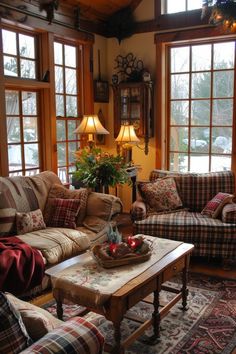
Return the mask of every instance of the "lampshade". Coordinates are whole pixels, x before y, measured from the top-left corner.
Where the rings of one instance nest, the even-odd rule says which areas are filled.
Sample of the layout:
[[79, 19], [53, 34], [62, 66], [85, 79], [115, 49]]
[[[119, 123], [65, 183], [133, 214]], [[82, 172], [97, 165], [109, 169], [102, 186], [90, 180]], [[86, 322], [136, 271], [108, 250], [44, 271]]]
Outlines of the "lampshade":
[[119, 142], [128, 143], [139, 142], [140, 140], [136, 135], [133, 125], [121, 125], [120, 131], [115, 141]]
[[102, 125], [97, 115], [84, 115], [82, 120], [80, 124], [74, 132], [74, 133], [81, 134], [109, 134], [109, 133]]

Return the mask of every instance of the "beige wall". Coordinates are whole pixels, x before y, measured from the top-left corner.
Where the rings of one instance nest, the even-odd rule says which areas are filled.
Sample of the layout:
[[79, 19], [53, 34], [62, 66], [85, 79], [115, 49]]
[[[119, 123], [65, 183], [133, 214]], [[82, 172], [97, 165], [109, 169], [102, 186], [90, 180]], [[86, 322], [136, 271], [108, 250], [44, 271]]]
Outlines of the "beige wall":
[[[131, 52], [134, 56], [143, 61], [145, 68], [147, 68], [151, 74], [151, 77], [154, 82], [155, 78], [156, 62], [156, 50], [154, 42], [154, 32], [148, 33], [136, 34], [122, 41], [120, 46], [116, 38], [106, 39], [97, 35], [95, 36], [94, 53], [94, 79], [97, 79], [98, 75], [98, 66], [97, 61], [98, 49], [100, 49], [101, 67], [101, 76], [103, 80], [108, 80], [111, 85], [111, 76], [117, 72], [114, 69], [116, 56], [120, 55], [124, 56]], [[155, 137], [150, 139], [148, 155], [145, 155], [143, 150], [144, 146], [143, 138], [139, 144], [140, 148], [134, 147], [132, 151], [132, 155], [134, 163], [140, 165], [141, 169], [138, 174], [138, 178], [139, 180], [148, 178], [150, 170], [155, 168]], [[116, 154], [116, 145], [113, 134], [114, 119], [113, 104], [113, 95], [112, 88], [110, 85], [109, 92], [109, 104], [94, 103], [94, 108], [95, 114], [101, 108], [105, 117], [105, 127], [109, 130], [110, 135], [106, 137], [105, 145], [100, 147], [105, 150]], [[154, 12], [153, 0], [144, 0], [139, 6], [136, 11], [135, 15], [138, 20], [146, 19], [150, 19]], [[131, 187], [124, 186], [119, 189], [119, 194], [124, 204], [124, 210], [128, 212], [131, 204]], [[144, 13], [144, 18], [141, 17]]]

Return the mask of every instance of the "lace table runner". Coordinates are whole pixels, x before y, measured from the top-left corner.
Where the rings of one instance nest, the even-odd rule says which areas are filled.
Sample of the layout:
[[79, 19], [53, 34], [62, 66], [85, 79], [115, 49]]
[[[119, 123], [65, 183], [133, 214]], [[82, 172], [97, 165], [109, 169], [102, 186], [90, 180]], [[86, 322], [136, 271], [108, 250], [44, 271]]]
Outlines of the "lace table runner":
[[91, 251], [86, 252], [80, 256], [80, 263], [71, 266], [57, 273], [56, 275], [52, 276], [52, 286], [60, 292], [60, 298], [66, 298], [68, 293], [70, 298], [72, 297], [78, 304], [89, 307], [98, 307], [103, 305], [112, 294], [118, 290], [128, 282], [138, 276], [180, 245], [183, 243], [181, 242], [143, 235], [144, 237], [152, 242], [153, 248], [151, 258], [147, 261], [142, 263], [106, 269], [99, 265], [93, 257]]

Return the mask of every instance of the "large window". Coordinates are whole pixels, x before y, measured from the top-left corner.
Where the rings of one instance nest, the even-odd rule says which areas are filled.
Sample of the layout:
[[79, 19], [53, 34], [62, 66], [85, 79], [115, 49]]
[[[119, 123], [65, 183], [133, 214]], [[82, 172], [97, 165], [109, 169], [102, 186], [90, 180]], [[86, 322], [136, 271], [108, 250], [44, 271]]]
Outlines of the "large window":
[[25, 34], [3, 29], [2, 31], [3, 49], [4, 75], [20, 77], [25, 78], [35, 79], [37, 75], [36, 74], [36, 65], [35, 42], [35, 37], [31, 36]]
[[235, 70], [235, 41], [228, 41], [226, 42], [210, 43], [176, 46], [170, 47], [169, 52], [169, 81], [170, 85], [169, 94], [169, 102], [168, 106], [169, 110], [169, 155], [168, 157], [170, 170], [203, 172], [212, 171], [227, 170], [231, 168], [232, 141], [233, 131], [234, 84]]
[[80, 145], [78, 137], [74, 132], [80, 121], [79, 115], [81, 115], [81, 107], [79, 106], [81, 94], [79, 84], [81, 78], [79, 76], [79, 55], [81, 48], [74, 46], [61, 43], [55, 41], [54, 46], [55, 76], [56, 111], [57, 123], [57, 141], [58, 163], [58, 174], [62, 181], [68, 181], [70, 174], [75, 168], [73, 165], [74, 159], [74, 153]]
[[202, 0], [165, 0], [165, 13], [169, 14], [174, 13], [188, 11], [202, 8]]
[[29, 175], [39, 173], [40, 166], [39, 145], [39, 140], [38, 123], [39, 119], [38, 112], [38, 96], [37, 92], [18, 90], [6, 90], [5, 94], [6, 108], [7, 130], [8, 155], [9, 169], [9, 175]]

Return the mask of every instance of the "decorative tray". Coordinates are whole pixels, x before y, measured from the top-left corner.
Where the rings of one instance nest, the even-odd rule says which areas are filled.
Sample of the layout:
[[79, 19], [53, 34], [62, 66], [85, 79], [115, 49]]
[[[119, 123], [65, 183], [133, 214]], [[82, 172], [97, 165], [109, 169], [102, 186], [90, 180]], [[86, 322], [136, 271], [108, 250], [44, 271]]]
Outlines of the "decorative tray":
[[142, 240], [142, 242], [137, 249], [130, 248], [128, 244], [124, 242], [118, 243], [120, 244], [115, 244], [116, 246], [114, 250], [114, 244], [110, 244], [106, 243], [105, 244], [95, 245], [92, 249], [92, 254], [95, 259], [102, 267], [107, 268], [111, 268], [130, 264], [134, 264], [144, 262], [150, 259], [152, 252], [150, 244]]

